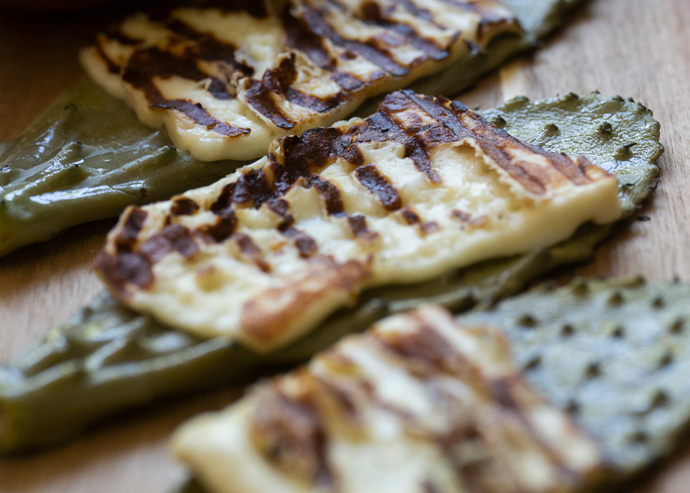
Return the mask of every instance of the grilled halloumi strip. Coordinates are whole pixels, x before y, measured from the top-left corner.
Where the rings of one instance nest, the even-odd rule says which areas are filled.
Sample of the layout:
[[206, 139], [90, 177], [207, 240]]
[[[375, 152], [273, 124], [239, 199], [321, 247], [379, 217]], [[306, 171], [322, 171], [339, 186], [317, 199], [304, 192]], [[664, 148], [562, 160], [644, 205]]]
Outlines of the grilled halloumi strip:
[[507, 343], [498, 331], [483, 327], [462, 327], [442, 308], [428, 306], [383, 320], [365, 335], [347, 337], [333, 349], [313, 359], [308, 366], [255, 388], [245, 399], [221, 412], [197, 417], [179, 429], [173, 437], [173, 452], [189, 465], [206, 486], [215, 493], [291, 492], [390, 493], [526, 493], [574, 491], [593, 480], [603, 470], [601, 454], [596, 445], [563, 412], [543, 400], [520, 376], [513, 365]]
[[305, 334], [338, 308], [354, 304], [361, 290], [379, 285], [421, 282], [482, 260], [522, 253], [566, 239], [584, 222], [608, 223], [620, 218], [616, 179], [585, 159], [550, 153], [512, 138], [457, 102], [398, 91], [387, 97], [374, 116], [307, 131], [300, 137], [286, 137], [274, 143], [268, 156], [207, 187], [193, 190], [165, 202], [127, 209], [109, 236], [95, 267], [115, 295], [129, 306], [198, 335], [235, 337], [259, 351], [267, 351]]
[[223, 6], [181, 7], [154, 14], [136, 14], [109, 31], [98, 36], [96, 43], [82, 52], [82, 62], [90, 76], [113, 95], [127, 101], [144, 123], [155, 128], [165, 125], [173, 144], [202, 160], [234, 159], [245, 160], [261, 157], [273, 139], [337, 121], [347, 116], [368, 97], [402, 87], [417, 79], [439, 71], [473, 49], [480, 50], [499, 34], [522, 32], [513, 14], [496, 0], [404, 0], [295, 0], [291, 3], [238, 0], [230, 0]]

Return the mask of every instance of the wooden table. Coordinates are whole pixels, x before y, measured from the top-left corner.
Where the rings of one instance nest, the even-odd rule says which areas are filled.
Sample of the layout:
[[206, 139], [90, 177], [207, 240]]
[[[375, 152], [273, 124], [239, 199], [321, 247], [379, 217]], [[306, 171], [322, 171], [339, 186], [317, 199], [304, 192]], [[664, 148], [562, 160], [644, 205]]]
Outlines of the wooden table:
[[[651, 279], [669, 279], [675, 275], [690, 282], [690, 166], [685, 164], [690, 161], [690, 29], [690, 4], [689, 0], [595, 0], [577, 14], [565, 29], [548, 39], [534, 57], [517, 60], [460, 98], [466, 105], [487, 108], [520, 93], [534, 99], [572, 92], [582, 93], [597, 89], [605, 94], [632, 97], [651, 108], [662, 125], [662, 141], [667, 151], [660, 161], [662, 179], [653, 199], [641, 213], [651, 217], [651, 221], [631, 221], [621, 227], [599, 250], [595, 262], [577, 269], [582, 275], [642, 275]], [[185, 477], [186, 472], [167, 455], [166, 436], [183, 420], [201, 411], [220, 408], [237, 396], [237, 388], [167, 405], [123, 417], [64, 447], [28, 457], [0, 461], [0, 492], [48, 492], [91, 493], [169, 491]], [[0, 260], [0, 362], [23, 352], [32, 342], [88, 301], [101, 287], [89, 268], [113, 221], [104, 221], [75, 228], [48, 243], [27, 247]], [[0, 141], [14, 137], [63, 89], [80, 75], [76, 51], [88, 42], [91, 35], [106, 25], [112, 13], [41, 17], [0, 13]], [[634, 488], [636, 492], [690, 492], [690, 449]]]

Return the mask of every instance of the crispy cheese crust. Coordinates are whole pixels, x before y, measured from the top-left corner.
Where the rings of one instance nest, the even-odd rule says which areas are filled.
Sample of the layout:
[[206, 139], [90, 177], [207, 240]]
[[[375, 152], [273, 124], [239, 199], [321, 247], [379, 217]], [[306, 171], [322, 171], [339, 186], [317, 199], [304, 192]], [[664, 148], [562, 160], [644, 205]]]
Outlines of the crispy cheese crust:
[[498, 331], [484, 327], [462, 327], [447, 312], [437, 307], [427, 306], [406, 314], [385, 319], [365, 335], [349, 337], [305, 367], [258, 387], [246, 398], [222, 412], [196, 418], [176, 432], [172, 448], [214, 493], [249, 493], [253, 492], [424, 493], [480, 492], [485, 493], [532, 493], [573, 491], [593, 481], [603, 468], [599, 448], [563, 412], [546, 402], [522, 379], [513, 366], [506, 341]]
[[97, 261], [97, 271], [119, 299], [170, 324], [206, 336], [226, 335], [239, 338], [259, 351], [267, 351], [307, 332], [338, 308], [354, 303], [362, 289], [385, 284], [419, 282], [482, 260], [527, 252], [568, 238], [584, 222], [610, 223], [620, 216], [616, 179], [585, 159], [552, 153], [514, 139], [459, 103], [405, 92], [389, 94], [375, 115], [330, 127], [309, 130], [299, 137], [286, 137], [274, 143], [267, 157], [206, 188], [196, 189], [166, 202], [126, 210]]
[[404, 86], [421, 77], [439, 71], [469, 51], [482, 49], [491, 39], [503, 33], [521, 33], [513, 14], [495, 0], [408, 0], [401, 2], [386, 0], [296, 0], [291, 3], [235, 0], [194, 7], [181, 7], [131, 16], [110, 30], [99, 35], [95, 44], [82, 52], [82, 63], [91, 76], [114, 96], [127, 100], [142, 121], [153, 127], [165, 126], [174, 144], [201, 160], [233, 159], [244, 160], [261, 157], [274, 137], [298, 133], [318, 125], [328, 125], [352, 112], [365, 98]]

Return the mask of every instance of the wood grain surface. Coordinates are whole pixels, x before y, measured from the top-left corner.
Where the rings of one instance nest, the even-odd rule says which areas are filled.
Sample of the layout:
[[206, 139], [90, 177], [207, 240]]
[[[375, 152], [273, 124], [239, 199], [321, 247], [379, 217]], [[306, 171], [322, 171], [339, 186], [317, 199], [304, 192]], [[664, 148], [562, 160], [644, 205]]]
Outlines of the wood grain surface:
[[[604, 94], [631, 97], [651, 108], [662, 125], [662, 141], [667, 151], [660, 161], [663, 176], [652, 201], [639, 213], [650, 217], [649, 221], [632, 220], [618, 227], [591, 264], [578, 268], [579, 273], [591, 276], [608, 275], [614, 276], [641, 275], [654, 280], [677, 277], [690, 282], [690, 84], [690, 0], [594, 0], [574, 16], [566, 28], [549, 38], [533, 57], [518, 59], [459, 98], [470, 107], [488, 108], [520, 93], [533, 99], [597, 89]], [[152, 492], [173, 491], [186, 474], [167, 454], [166, 438], [176, 425], [195, 413], [224, 406], [239, 394], [236, 388], [131, 414], [100, 427], [71, 444], [39, 454], [0, 461], [0, 491], [16, 493], [60, 492], [79, 493]], [[89, 268], [113, 221], [104, 221], [75, 228], [47, 243], [31, 246], [0, 259], [0, 362], [22, 353], [31, 343], [90, 299], [101, 287]], [[58, 17], [0, 13], [0, 140], [12, 139], [63, 89], [80, 75], [76, 52], [120, 10]], [[690, 448], [629, 488], [636, 493], [690, 491]]]

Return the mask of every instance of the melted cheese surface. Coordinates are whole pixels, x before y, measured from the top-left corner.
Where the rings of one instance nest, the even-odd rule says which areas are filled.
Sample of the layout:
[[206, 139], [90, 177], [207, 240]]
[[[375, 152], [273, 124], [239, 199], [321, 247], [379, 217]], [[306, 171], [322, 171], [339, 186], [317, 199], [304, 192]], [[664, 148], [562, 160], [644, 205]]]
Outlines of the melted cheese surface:
[[276, 492], [403, 493], [438, 492], [537, 493], [574, 491], [587, 484], [602, 467], [602, 456], [594, 442], [575, 426], [566, 413], [548, 404], [516, 373], [503, 335], [487, 327], [460, 327], [445, 310], [428, 305], [404, 315], [384, 319], [365, 335], [350, 336], [303, 368], [256, 388], [250, 395], [223, 411], [198, 417], [181, 427], [173, 437], [173, 450], [214, 493]]
[[328, 125], [347, 116], [368, 97], [402, 87], [419, 78], [439, 71], [473, 49], [482, 49], [498, 34], [522, 32], [513, 14], [496, 1], [407, 0], [401, 3], [388, 0], [295, 0], [290, 3], [234, 0], [221, 7], [178, 7], [163, 13], [135, 14], [98, 38], [96, 43], [82, 52], [81, 61], [88, 73], [111, 94], [126, 101], [145, 124], [154, 127], [165, 126], [174, 144], [202, 160], [234, 159], [245, 160], [261, 157], [273, 139], [320, 125]]
[[269, 351], [306, 333], [340, 307], [353, 305], [361, 291], [374, 286], [420, 282], [480, 261], [524, 253], [565, 240], [584, 222], [609, 223], [621, 217], [615, 178], [585, 159], [550, 153], [514, 139], [457, 102], [402, 92], [389, 95], [373, 117], [307, 131], [300, 137], [287, 137], [275, 142], [268, 156], [208, 187], [192, 190], [169, 201], [127, 210], [110, 235], [96, 269], [117, 297], [131, 308], [152, 314], [166, 323], [205, 337], [222, 335], [239, 339], [259, 351]]

